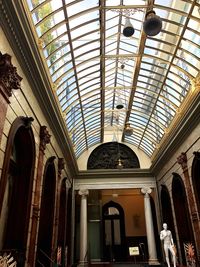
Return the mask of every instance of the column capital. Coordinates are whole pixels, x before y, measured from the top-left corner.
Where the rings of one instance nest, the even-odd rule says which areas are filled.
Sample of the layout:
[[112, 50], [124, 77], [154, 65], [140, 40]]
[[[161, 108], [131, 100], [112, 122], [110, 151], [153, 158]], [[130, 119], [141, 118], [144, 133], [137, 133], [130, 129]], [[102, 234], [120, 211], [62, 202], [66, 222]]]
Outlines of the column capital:
[[85, 196], [89, 194], [89, 190], [87, 189], [83, 189], [85, 188], [81, 189], [80, 189], [78, 193], [80, 194], [78, 195]]
[[152, 190], [150, 187], [143, 187], [141, 190], [142, 193], [146, 195], [147, 194], [151, 194]]
[[184, 172], [185, 171], [188, 169], [187, 164], [187, 154], [184, 152], [182, 152], [180, 156], [177, 157], [177, 161], [179, 165], [180, 164]]
[[49, 133], [47, 129], [47, 126], [41, 126], [40, 129], [40, 150], [44, 153], [45, 148], [46, 150], [46, 146], [49, 142], [50, 144], [50, 139], [51, 135]]

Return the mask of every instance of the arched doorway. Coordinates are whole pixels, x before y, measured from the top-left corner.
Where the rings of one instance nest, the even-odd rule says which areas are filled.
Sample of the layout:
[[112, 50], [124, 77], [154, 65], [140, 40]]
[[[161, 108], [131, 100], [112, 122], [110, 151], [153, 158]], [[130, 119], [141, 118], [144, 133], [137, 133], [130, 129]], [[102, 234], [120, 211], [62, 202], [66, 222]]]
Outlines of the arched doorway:
[[41, 202], [40, 217], [38, 236], [37, 253], [37, 266], [41, 266], [42, 263], [45, 266], [50, 266], [51, 262], [52, 242], [53, 231], [54, 217], [55, 196], [56, 180], [56, 173], [55, 169], [54, 162], [55, 157], [52, 157], [47, 160], [44, 173]]
[[1, 215], [0, 219], [1, 231], [1, 235], [0, 239], [1, 245], [1, 250], [13, 250], [13, 255], [17, 261], [17, 266], [24, 266], [27, 244], [28, 229], [30, 216], [33, 181], [35, 161], [35, 144], [33, 132], [31, 126], [32, 118], [22, 117], [18, 117], [14, 122], [11, 127], [7, 142], [1, 180], [0, 181], [0, 207]]
[[178, 228], [179, 242], [181, 250], [181, 254], [183, 262], [183, 264], [186, 264], [184, 248], [184, 243], [191, 242], [194, 244], [194, 239], [191, 222], [190, 219], [188, 205], [187, 201], [186, 194], [183, 182], [181, 178], [178, 174], [174, 173], [173, 174], [172, 189], [172, 193], [174, 208], [176, 218], [177, 228]]
[[194, 192], [197, 205], [198, 211], [199, 214], [200, 212], [200, 193], [199, 195], [200, 189], [200, 178], [199, 180], [200, 174], [200, 152], [194, 152], [195, 157], [194, 158], [192, 164], [192, 180]]
[[110, 201], [104, 205], [102, 209], [103, 221], [103, 233], [104, 259], [108, 261], [123, 261], [125, 258], [126, 247], [125, 246], [125, 230], [124, 213], [123, 208], [117, 203], [113, 201]]

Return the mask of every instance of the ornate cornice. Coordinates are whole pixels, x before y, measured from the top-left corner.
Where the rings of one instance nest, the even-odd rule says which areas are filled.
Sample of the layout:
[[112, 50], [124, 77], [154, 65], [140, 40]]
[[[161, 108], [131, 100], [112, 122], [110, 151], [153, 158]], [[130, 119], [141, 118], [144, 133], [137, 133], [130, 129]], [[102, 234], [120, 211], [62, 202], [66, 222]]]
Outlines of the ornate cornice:
[[110, 178], [134, 178], [138, 177], [142, 179], [143, 178], [147, 178], [145, 177], [151, 178], [153, 177], [152, 173], [148, 170], [150, 169], [141, 169], [137, 168], [139, 169], [124, 169], [120, 170], [116, 169], [108, 170], [110, 169], [102, 170], [93, 170], [79, 171], [78, 176], [77, 174], [77, 179], [94, 179], [101, 178], [99, 179]]
[[12, 90], [15, 89], [20, 89], [20, 83], [22, 79], [17, 73], [17, 68], [12, 65], [11, 60], [11, 56], [8, 54], [2, 54], [0, 51], [0, 91], [6, 100], [8, 102], [9, 102], [9, 98], [12, 94]]
[[46, 150], [46, 146], [49, 142], [50, 144], [50, 139], [51, 135], [49, 133], [47, 129], [47, 126], [41, 126], [40, 129], [40, 149], [44, 154], [45, 148]]

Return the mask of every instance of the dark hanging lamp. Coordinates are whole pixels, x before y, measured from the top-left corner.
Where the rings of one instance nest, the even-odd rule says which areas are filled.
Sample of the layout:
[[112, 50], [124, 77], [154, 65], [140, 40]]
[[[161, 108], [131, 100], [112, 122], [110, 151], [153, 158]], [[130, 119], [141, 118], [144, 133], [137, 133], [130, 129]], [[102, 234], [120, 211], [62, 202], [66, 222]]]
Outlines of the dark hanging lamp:
[[[116, 104], [116, 109], [119, 109], [117, 110], [122, 109], [125, 107], [123, 101], [122, 103], [122, 99], [118, 93], [117, 103]], [[124, 71], [125, 65], [123, 64], [121, 65], [123, 80], [123, 90], [125, 86], [124, 81]], [[124, 94], [124, 100], [125, 98], [125, 92]]]
[[134, 33], [135, 30], [134, 30], [133, 26], [130, 21], [130, 19], [126, 17], [126, 19], [123, 31], [123, 35], [126, 37], [131, 37]]
[[116, 109], [123, 109], [124, 107], [122, 100], [119, 95], [117, 101], [116, 105]]
[[155, 11], [151, 10], [146, 13], [145, 20], [143, 24], [143, 29], [145, 33], [149, 36], [154, 36], [158, 34], [161, 31], [162, 27], [162, 21], [160, 17], [156, 15]]

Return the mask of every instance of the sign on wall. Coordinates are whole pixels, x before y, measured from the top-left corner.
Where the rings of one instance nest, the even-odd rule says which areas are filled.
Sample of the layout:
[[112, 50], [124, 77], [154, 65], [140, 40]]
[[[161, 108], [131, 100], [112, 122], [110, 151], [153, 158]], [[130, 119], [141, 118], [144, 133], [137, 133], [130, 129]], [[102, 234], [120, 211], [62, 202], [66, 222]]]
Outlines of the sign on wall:
[[139, 251], [139, 247], [135, 246], [137, 247], [129, 247], [129, 255], [132, 256], [140, 255]]

